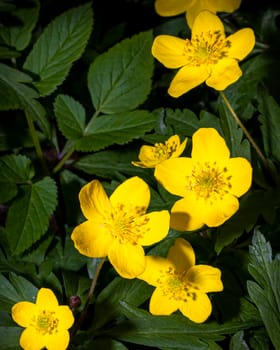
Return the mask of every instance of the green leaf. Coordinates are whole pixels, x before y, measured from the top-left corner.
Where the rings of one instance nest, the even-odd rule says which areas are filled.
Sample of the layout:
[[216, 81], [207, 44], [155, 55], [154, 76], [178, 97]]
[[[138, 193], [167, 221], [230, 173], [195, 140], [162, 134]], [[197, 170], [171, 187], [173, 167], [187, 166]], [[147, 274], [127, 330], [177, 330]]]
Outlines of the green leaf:
[[38, 289], [30, 282], [22, 276], [17, 275], [14, 273], [9, 274], [10, 280], [9, 280], [0, 273], [0, 305], [2, 310], [10, 311], [11, 307], [16, 303], [20, 301], [28, 301], [33, 302], [35, 301]]
[[24, 66], [25, 69], [39, 76], [39, 81], [33, 83], [42, 97], [48, 95], [52, 92], [62, 83], [68, 74], [74, 62], [80, 58], [86, 46], [92, 30], [93, 22], [93, 15], [90, 2], [69, 10], [56, 18], [46, 27], [26, 59]]
[[268, 334], [269, 334], [270, 338], [276, 349], [280, 349], [280, 340], [279, 336], [280, 328], [280, 282], [279, 278], [280, 270], [280, 261], [277, 257], [273, 260], [272, 255], [272, 251], [270, 243], [266, 241], [264, 236], [256, 229], [253, 236], [252, 244], [249, 248], [250, 258], [250, 262], [248, 266], [248, 269], [251, 275], [255, 278], [256, 282], [251, 281], [247, 281], [247, 286], [249, 295], [258, 308]]
[[91, 96], [93, 104], [96, 110], [105, 114], [118, 113], [134, 109], [144, 102], [151, 90], [153, 67], [153, 58], [151, 53], [152, 39], [152, 31], [147, 31], [135, 35], [131, 38], [127, 39], [116, 45], [105, 53], [97, 57], [91, 65], [88, 74], [88, 86]]
[[21, 192], [9, 209], [7, 218], [5, 231], [10, 250], [13, 255], [19, 254], [30, 247], [47, 231], [49, 220], [56, 206], [57, 202], [56, 183], [49, 177], [45, 177], [45, 178], [32, 185], [25, 185], [21, 186]]
[[141, 110], [134, 110], [136, 111], [126, 112], [114, 115], [103, 115], [93, 120], [93, 122], [88, 126], [86, 135], [76, 143], [75, 150], [86, 152], [99, 150], [114, 144], [124, 144], [135, 138], [143, 136], [147, 132], [154, 128], [156, 123], [156, 119], [155, 116], [147, 111]]
[[55, 115], [57, 119], [59, 128], [62, 133], [66, 138], [70, 140], [74, 140], [78, 139], [82, 137], [85, 127], [85, 121], [86, 115], [84, 107], [80, 103], [76, 101], [71, 97], [66, 95], [58, 95], [55, 100], [54, 105]]
[[12, 47], [16, 48], [16, 50], [21, 51], [26, 48], [30, 41], [32, 33], [38, 18], [40, 6], [38, 0], [28, 0], [28, 6], [24, 7], [24, 3], [20, 6], [16, 6], [10, 13], [10, 15], [15, 16], [18, 20], [20, 24], [12, 26], [5, 26], [0, 29], [0, 35], [6, 44]]
[[145, 180], [149, 182], [154, 181], [154, 177], [152, 173], [146, 171], [146, 169], [136, 167], [131, 164], [131, 160], [137, 160], [138, 156], [138, 153], [125, 149], [120, 151], [110, 150], [102, 151], [82, 157], [76, 161], [73, 165], [76, 169], [82, 170], [83, 172], [103, 178], [114, 179], [120, 179], [122, 175], [139, 176]]
[[229, 349], [232, 350], [249, 350], [249, 348], [245, 340], [244, 339], [244, 331], [240, 331], [238, 332], [232, 336], [230, 343], [230, 345]]
[[9, 200], [13, 198], [17, 193], [17, 183], [27, 181], [33, 177], [34, 173], [33, 169], [31, 167], [31, 162], [26, 156], [20, 155], [7, 155], [0, 158], [0, 174], [1, 172], [0, 185], [1, 190], [0, 193], [0, 203], [4, 203]]
[[120, 301], [123, 313], [129, 320], [120, 321], [116, 326], [109, 330], [106, 334], [120, 340], [143, 345], [174, 349], [195, 349], [199, 350], [208, 349], [217, 349], [215, 342], [223, 339], [225, 334], [231, 334], [243, 329], [247, 329], [253, 325], [249, 322], [226, 322], [222, 324], [211, 322], [203, 324], [197, 324], [192, 322], [182, 315], [158, 316], [154, 316], [143, 310], [138, 309], [134, 306], [129, 305], [126, 301]]
[[227, 145], [231, 152], [231, 157], [244, 157], [251, 161], [250, 145], [248, 140], [243, 138], [243, 131], [238, 125], [236, 121], [233, 117], [231, 113], [225, 104], [224, 100], [220, 96], [221, 102], [219, 105], [219, 112], [221, 120], [221, 124], [223, 132]]
[[151, 293], [152, 287], [140, 280], [136, 279], [132, 280], [116, 277], [113, 281], [104, 288], [98, 296], [96, 300], [95, 306], [95, 310], [93, 324], [95, 329], [98, 329], [108, 322], [114, 319], [116, 316], [121, 314], [121, 310], [122, 308], [119, 302], [123, 300], [137, 306], [141, 304], [146, 300], [147, 300]]
[[20, 350], [21, 348], [19, 345], [19, 340], [21, 332], [22, 334], [23, 328], [19, 327], [0, 327], [0, 331], [1, 347], [4, 350]]
[[46, 112], [42, 105], [35, 99], [39, 97], [38, 93], [33, 89], [25, 84], [29, 84], [33, 81], [30, 76], [16, 69], [12, 68], [7, 65], [0, 63], [0, 110], [18, 109], [22, 109], [29, 114], [32, 119], [36, 122], [45, 134], [46, 136], [50, 137], [50, 126], [49, 122], [46, 117]]
[[188, 109], [179, 110], [179, 109], [172, 110], [168, 108], [164, 110], [165, 117], [165, 121], [167, 125], [172, 127], [175, 134], [190, 136], [199, 128], [204, 127], [215, 127], [219, 132], [220, 128], [219, 121], [217, 117], [207, 112], [203, 111], [200, 114], [200, 120], [194, 112]]
[[280, 107], [276, 101], [272, 96], [268, 95], [268, 91], [261, 89], [258, 100], [259, 104], [258, 109], [261, 114], [259, 117], [260, 122], [262, 124], [260, 128], [262, 132], [265, 151], [267, 156], [272, 157], [276, 160], [280, 161], [280, 145], [279, 141], [280, 137], [280, 122], [279, 124]]

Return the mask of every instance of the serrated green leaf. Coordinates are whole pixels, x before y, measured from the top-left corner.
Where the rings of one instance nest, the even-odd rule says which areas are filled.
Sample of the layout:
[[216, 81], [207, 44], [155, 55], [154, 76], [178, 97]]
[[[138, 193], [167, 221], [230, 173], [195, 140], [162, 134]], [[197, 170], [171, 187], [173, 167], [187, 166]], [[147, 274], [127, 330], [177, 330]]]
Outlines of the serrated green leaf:
[[274, 98], [268, 94], [266, 90], [262, 89], [259, 94], [258, 100], [259, 104], [258, 109], [261, 114], [259, 117], [259, 119], [262, 124], [260, 128], [262, 132], [263, 140], [265, 151], [267, 156], [272, 157], [276, 160], [280, 161], [280, 141], [279, 143], [280, 135], [280, 107]]
[[92, 30], [93, 22], [93, 15], [90, 2], [69, 10], [56, 18], [46, 27], [26, 59], [23, 68], [39, 76], [39, 81], [33, 83], [42, 97], [48, 95], [52, 92], [62, 83], [68, 74], [74, 62], [80, 58], [86, 46]]
[[66, 95], [58, 95], [55, 100], [54, 105], [55, 115], [57, 119], [59, 128], [62, 133], [66, 138], [70, 140], [74, 140], [78, 139], [82, 137], [84, 132], [85, 126], [86, 113], [84, 108], [79, 102], [75, 100], [71, 97]]
[[264, 236], [256, 229], [253, 236], [252, 244], [249, 248], [250, 258], [250, 262], [248, 266], [248, 269], [251, 275], [255, 278], [256, 282], [251, 281], [247, 281], [247, 286], [249, 295], [258, 308], [268, 334], [269, 334], [270, 338], [276, 349], [280, 348], [280, 340], [279, 336], [280, 328], [280, 282], [279, 278], [280, 270], [280, 260], [276, 258], [272, 260], [272, 251], [270, 243], [266, 241]]
[[145, 171], [147, 169], [136, 167], [131, 164], [131, 160], [136, 160], [138, 156], [138, 153], [128, 150], [117, 151], [111, 150], [105, 150], [107, 151], [102, 151], [82, 157], [73, 164], [74, 167], [88, 174], [94, 175], [98, 177], [112, 179], [120, 179], [121, 175], [124, 174], [130, 176], [139, 176], [148, 182], [154, 182], [154, 177], [152, 173]]
[[134, 110], [136, 111], [126, 112], [114, 115], [103, 115], [95, 119], [87, 128], [86, 135], [80, 140], [75, 145], [76, 150], [86, 152], [99, 150], [114, 144], [124, 144], [135, 138], [140, 137], [155, 127], [156, 121], [155, 116], [147, 111], [141, 110]]
[[16, 58], [20, 56], [20, 53], [14, 50], [13, 50], [10, 48], [4, 46], [0, 46], [0, 58], [3, 59], [7, 59]]
[[25, 185], [21, 186], [21, 192], [9, 209], [7, 218], [5, 231], [10, 250], [13, 255], [19, 254], [30, 247], [45, 233], [48, 227], [50, 217], [55, 209], [57, 202], [56, 183], [49, 177], [45, 177], [45, 178], [32, 185]]
[[97, 57], [91, 65], [88, 74], [88, 86], [91, 96], [93, 105], [97, 111], [105, 114], [118, 113], [134, 109], [144, 102], [151, 90], [153, 67], [153, 58], [151, 54], [152, 39], [153, 39], [151, 30], [134, 35], [132, 38], [126, 39], [116, 45], [107, 52]]
[[10, 10], [10, 15], [14, 16], [19, 20], [19, 25], [9, 26], [4, 26], [0, 28], [0, 36], [6, 44], [10, 46], [15, 48], [16, 50], [21, 51], [26, 48], [30, 41], [32, 33], [38, 18], [40, 6], [38, 0], [28, 0], [28, 6], [24, 7], [24, 2], [20, 6], [16, 6], [11, 12]]
[[168, 108], [164, 110], [165, 117], [165, 121], [167, 125], [172, 127], [174, 133], [183, 135], [187, 136], [191, 136], [198, 128], [203, 127], [215, 127], [219, 132], [220, 128], [219, 122], [217, 117], [211, 114], [204, 111], [200, 112], [200, 120], [194, 112], [188, 109], [179, 110], [179, 109], [172, 110]]
[[30, 84], [32, 80], [30, 76], [16, 69], [12, 68], [7, 65], [0, 63], [0, 110], [21, 109], [28, 113], [32, 119], [36, 122], [45, 134], [46, 136], [50, 137], [51, 134], [49, 122], [46, 117], [46, 112], [43, 106], [35, 99], [39, 97], [38, 93], [33, 89], [24, 83]]

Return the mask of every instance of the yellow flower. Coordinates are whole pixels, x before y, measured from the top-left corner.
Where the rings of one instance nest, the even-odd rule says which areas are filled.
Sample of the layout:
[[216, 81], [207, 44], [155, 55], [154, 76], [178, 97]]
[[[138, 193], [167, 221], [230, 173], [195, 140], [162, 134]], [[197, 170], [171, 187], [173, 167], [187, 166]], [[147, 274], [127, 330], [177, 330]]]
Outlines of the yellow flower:
[[67, 348], [70, 339], [68, 329], [74, 324], [74, 317], [68, 305], [59, 305], [57, 299], [52, 290], [45, 288], [41, 288], [38, 292], [35, 304], [28, 301], [22, 301], [15, 304], [12, 308], [12, 318], [16, 323], [25, 328], [20, 337], [20, 346], [25, 350], [39, 350], [45, 348], [49, 350], [63, 350]]
[[141, 161], [133, 161], [132, 164], [139, 167], [148, 168], [155, 168], [158, 164], [167, 159], [179, 157], [183, 152], [186, 146], [187, 140], [186, 138], [181, 144], [180, 139], [178, 135], [173, 135], [164, 143], [157, 143], [153, 146], [145, 145], [140, 148], [139, 159]]
[[252, 182], [252, 167], [247, 159], [240, 157], [230, 158], [230, 152], [224, 140], [214, 128], [200, 128], [193, 134], [192, 145], [193, 143], [191, 158], [187, 157], [182, 157], [174, 159], [170, 159], [158, 165], [155, 171], [155, 177], [168, 191], [183, 198], [176, 201], [171, 210], [171, 227], [177, 230], [182, 231], [197, 230], [205, 224], [212, 228], [221, 225], [235, 213], [239, 207], [239, 203], [238, 198], [248, 191]]
[[178, 97], [204, 82], [209, 86], [219, 91], [225, 90], [228, 86], [236, 81], [241, 77], [242, 73], [238, 63], [250, 53], [255, 44], [255, 38], [253, 30], [249, 28], [244, 28], [231, 35], [226, 38], [223, 24], [217, 16], [208, 11], [203, 11], [199, 13], [194, 22], [191, 40], [179, 38], [169, 35], [160, 35], [155, 38], [152, 47], [152, 55], [166, 67], [173, 69], [179, 69], [172, 81], [168, 90], [169, 94], [174, 97]]
[[79, 198], [82, 211], [87, 220], [76, 227], [72, 233], [71, 237], [77, 250], [82, 254], [94, 258], [107, 257], [117, 272], [124, 278], [134, 278], [145, 270], [145, 253], [142, 246], [149, 246], [163, 239], [168, 233], [170, 216], [168, 210], [157, 211], [145, 214], [150, 201], [150, 191], [148, 186], [140, 177], [135, 176], [125, 181], [117, 187], [109, 199], [104, 189], [98, 180], [94, 180], [83, 187], [79, 194]]
[[152, 315], [169, 315], [179, 309], [183, 315], [195, 322], [199, 323], [203, 322], [208, 318], [212, 311], [212, 305], [206, 293], [222, 291], [223, 287], [221, 279], [221, 271], [217, 268], [206, 265], [195, 265], [195, 255], [192, 247], [189, 242], [179, 237], [170, 249], [168, 253], [167, 259], [157, 256], [146, 256], [146, 269], [138, 278], [143, 280], [156, 288], [151, 296], [149, 308]]
[[191, 28], [196, 17], [202, 10], [208, 10], [215, 14], [217, 12], [224, 12], [231, 13], [238, 9], [242, 0], [155, 0], [155, 9], [158, 14], [165, 17], [172, 16], [176, 16], [186, 12], [186, 19], [189, 26]]

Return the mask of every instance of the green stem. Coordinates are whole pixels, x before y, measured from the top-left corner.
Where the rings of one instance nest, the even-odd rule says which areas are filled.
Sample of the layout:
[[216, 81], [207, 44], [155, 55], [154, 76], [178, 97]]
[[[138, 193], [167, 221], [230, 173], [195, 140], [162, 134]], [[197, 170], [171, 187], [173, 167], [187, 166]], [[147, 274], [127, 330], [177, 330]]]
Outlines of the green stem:
[[106, 260], [106, 258], [102, 258], [100, 261], [98, 266], [97, 266], [95, 274], [93, 279], [92, 282], [85, 305], [71, 333], [71, 338], [73, 338], [73, 337], [77, 332], [84, 320], [90, 303], [93, 297], [93, 294], [97, 283], [98, 277], [102, 268], [103, 265]]
[[42, 149], [37, 135], [33, 121], [31, 117], [27, 111], [25, 111], [25, 114], [28, 126], [31, 136], [35, 150], [43, 168], [45, 173], [47, 174], [48, 172], [47, 166], [44, 159]]
[[270, 169], [269, 163], [256, 143], [244, 125], [235, 112], [229, 101], [225, 95], [223, 91], [220, 91], [220, 95], [221, 95], [227, 107], [231, 113], [233, 117], [246, 136], [249, 141], [253, 147], [256, 151], [260, 158], [264, 164], [266, 168]]
[[70, 157], [73, 153], [75, 149], [75, 145], [72, 145], [70, 148], [63, 157], [54, 168], [52, 171], [53, 175], [54, 174], [59, 171]]

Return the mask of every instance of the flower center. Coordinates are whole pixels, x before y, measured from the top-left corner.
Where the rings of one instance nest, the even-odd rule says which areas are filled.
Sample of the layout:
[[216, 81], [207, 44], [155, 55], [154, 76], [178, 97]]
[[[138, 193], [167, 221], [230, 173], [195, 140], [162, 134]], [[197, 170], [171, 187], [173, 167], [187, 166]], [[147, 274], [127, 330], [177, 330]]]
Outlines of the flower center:
[[157, 282], [159, 283], [159, 287], [165, 296], [167, 296], [171, 299], [178, 301], [188, 302], [188, 299], [196, 300], [197, 296], [197, 292], [199, 289], [197, 286], [189, 282], [186, 278], [186, 271], [180, 272], [182, 273], [177, 272], [174, 268], [170, 267], [167, 271], [162, 272], [162, 274], [159, 278]]
[[112, 208], [112, 212], [108, 215], [107, 215], [105, 224], [108, 228], [111, 234], [114, 238], [119, 240], [120, 243], [124, 243], [137, 244], [138, 241], [148, 229], [146, 226], [149, 220], [148, 216], [142, 216], [145, 212], [145, 207], [134, 207], [124, 206], [123, 204], [119, 204], [114, 208]]
[[183, 54], [186, 58], [187, 64], [195, 66], [215, 64], [220, 60], [228, 55], [228, 50], [231, 45], [231, 41], [227, 40], [222, 32], [218, 30], [213, 32], [212, 31], [202, 32], [196, 35], [190, 40], [186, 38], [186, 43]]
[[230, 181], [232, 177], [228, 172], [227, 167], [219, 168], [215, 162], [211, 163], [207, 162], [202, 163], [198, 162], [194, 166], [191, 174], [187, 178], [187, 191], [195, 192], [198, 198], [206, 200], [210, 200], [211, 205], [216, 199], [222, 199], [224, 195], [228, 193], [232, 186]]
[[155, 158], [161, 161], [165, 160], [171, 157], [174, 152], [175, 152], [177, 148], [177, 144], [174, 142], [170, 142], [166, 141], [165, 144], [161, 143], [155, 143], [154, 148], [154, 154]]
[[56, 332], [57, 332], [58, 325], [59, 321], [55, 316], [55, 312], [46, 310], [42, 310], [37, 316], [38, 317], [34, 317], [32, 321], [33, 321], [32, 326], [36, 328], [37, 331], [43, 335], [49, 334], [50, 335]]

